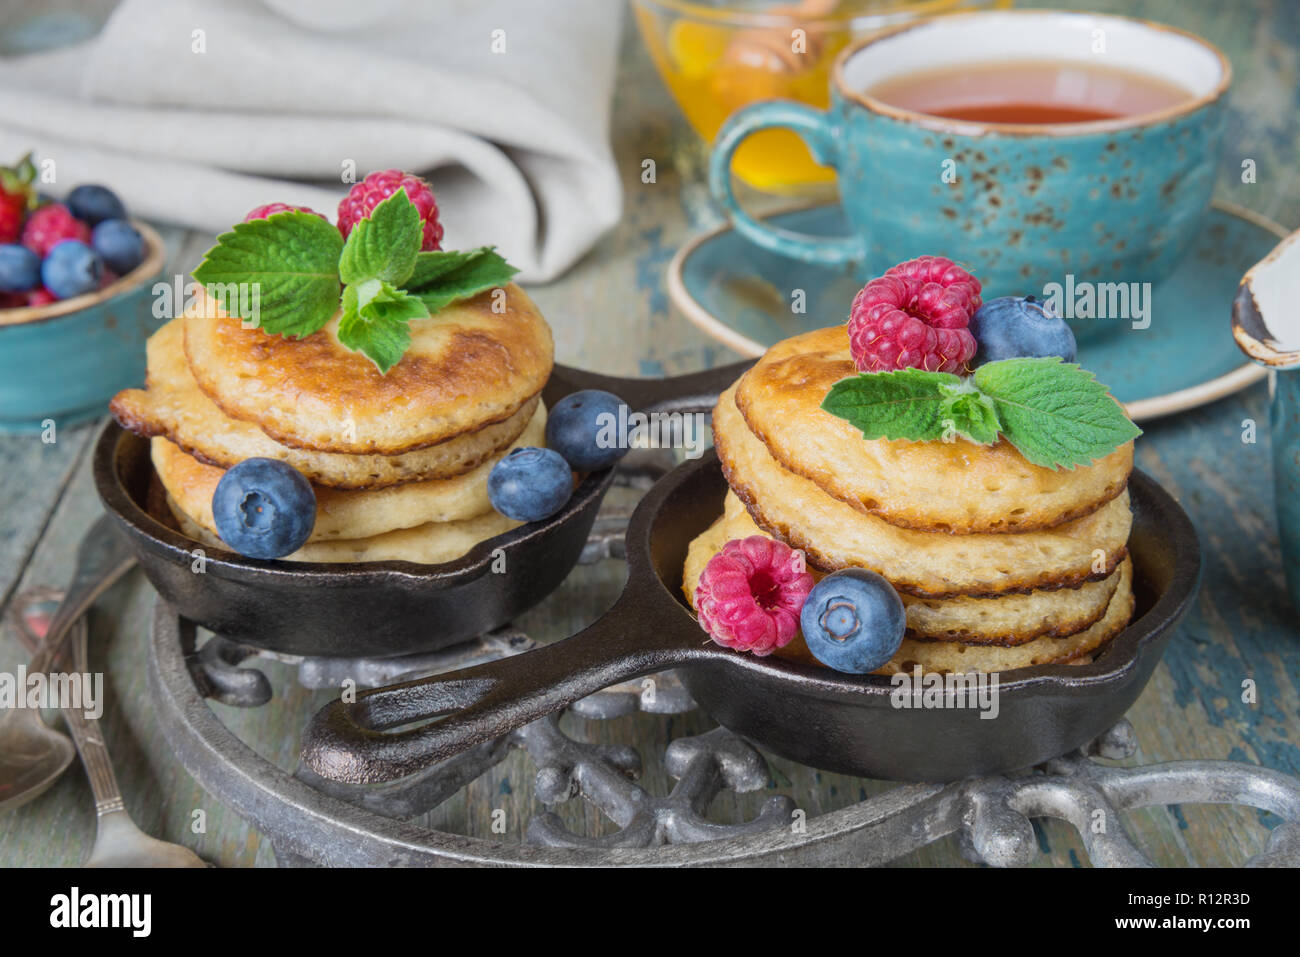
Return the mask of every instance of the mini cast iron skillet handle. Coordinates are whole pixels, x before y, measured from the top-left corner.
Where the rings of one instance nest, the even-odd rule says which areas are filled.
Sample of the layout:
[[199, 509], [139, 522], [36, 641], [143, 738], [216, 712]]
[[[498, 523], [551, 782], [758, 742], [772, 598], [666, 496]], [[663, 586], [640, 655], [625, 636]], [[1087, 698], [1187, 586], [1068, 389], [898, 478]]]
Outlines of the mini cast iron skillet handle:
[[[682, 615], [665, 617], [656, 602], [668, 599], [645, 559], [629, 555], [629, 584], [613, 608], [585, 631], [549, 646], [454, 673], [409, 681], [361, 693], [353, 705], [336, 700], [315, 715], [305, 734], [301, 762], [324, 778], [357, 785], [401, 778], [513, 730], [615, 683], [692, 662], [729, 656], [709, 642], [691, 618]], [[584, 389], [601, 389], [618, 395], [635, 412], [710, 413], [719, 395], [753, 363], [749, 361], [666, 379], [619, 378], [556, 365], [543, 396], [550, 407], [567, 394]], [[401, 731], [388, 730], [426, 721]]]
[[549, 407], [568, 393], [588, 389], [598, 389], [610, 392], [622, 398], [635, 412], [710, 412], [721, 394], [754, 363], [753, 359], [703, 371], [659, 379], [614, 377], [561, 365], [555, 365], [545, 397]]
[[[649, 603], [627, 591], [607, 614], [579, 634], [542, 648], [456, 672], [401, 683], [361, 693], [353, 705], [336, 700], [317, 713], [307, 729], [301, 756], [303, 763], [326, 779], [355, 784], [377, 783], [406, 776], [544, 716], [612, 684], [721, 654], [690, 621], [667, 622], [650, 612]], [[385, 730], [443, 715], [440, 719], [402, 732]]]

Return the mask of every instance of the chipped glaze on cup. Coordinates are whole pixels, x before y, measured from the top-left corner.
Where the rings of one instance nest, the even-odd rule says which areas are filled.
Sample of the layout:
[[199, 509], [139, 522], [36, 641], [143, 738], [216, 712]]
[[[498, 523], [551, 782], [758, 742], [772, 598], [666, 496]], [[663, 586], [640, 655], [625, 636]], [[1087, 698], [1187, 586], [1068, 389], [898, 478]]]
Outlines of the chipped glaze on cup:
[[1249, 358], [1270, 370], [1270, 427], [1274, 472], [1276, 505], [1285, 574], [1294, 607], [1300, 610], [1300, 231], [1292, 233], [1244, 275], [1232, 306], [1232, 333], [1238, 345]]
[[[1212, 194], [1231, 67], [1223, 53], [1201, 38], [1169, 27], [1124, 17], [1052, 11], [1005, 11], [946, 16], [907, 25], [861, 40], [842, 51], [832, 73], [831, 106], [826, 112], [783, 100], [755, 104], [733, 115], [719, 133], [710, 162], [710, 188], [741, 234], [758, 246], [788, 257], [821, 264], [853, 263], [860, 276], [878, 275], [894, 263], [927, 253], [950, 256], [971, 268], [992, 295], [1033, 292], [1072, 273], [1077, 281], [1156, 282], [1169, 274], [1197, 235]], [[1190, 91], [1186, 100], [1163, 111], [1084, 123], [1048, 124], [976, 123], [901, 110], [861, 92], [890, 77], [922, 69], [988, 63], [1011, 58], [1112, 63], [1117, 69], [1152, 73]], [[819, 160], [835, 168], [853, 236], [831, 238], [805, 236], [761, 224], [738, 207], [729, 173], [732, 154], [749, 133], [775, 126], [799, 131]], [[1106, 52], [1094, 53], [1099, 36]]]

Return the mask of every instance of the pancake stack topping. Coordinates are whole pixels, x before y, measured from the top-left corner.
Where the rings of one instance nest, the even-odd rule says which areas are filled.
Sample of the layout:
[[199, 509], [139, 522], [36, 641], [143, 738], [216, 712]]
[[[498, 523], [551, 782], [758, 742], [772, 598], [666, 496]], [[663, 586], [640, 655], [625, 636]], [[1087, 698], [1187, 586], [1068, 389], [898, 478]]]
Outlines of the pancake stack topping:
[[[799, 612], [800, 630], [786, 638], [787, 603], [772, 600], [768, 573], [757, 568], [750, 580], [753, 602], [768, 611], [780, 640], [762, 650], [851, 672], [991, 672], [1054, 662], [1086, 663], [1128, 623], [1134, 602], [1127, 542], [1131, 520], [1126, 487], [1138, 430], [1106, 388], [1075, 363], [1075, 339], [1062, 319], [1032, 297], [1003, 297], [982, 303], [979, 280], [943, 257], [925, 257], [900, 264], [866, 285], [854, 300], [847, 325], [818, 330], [776, 344], [721, 397], [714, 414], [714, 442], [730, 489], [722, 517], [689, 546], [683, 588], [694, 607], [714, 595], [713, 570], [723, 551], [758, 535], [801, 552], [816, 583]], [[718, 643], [743, 648], [733, 634], [710, 626], [717, 616], [700, 614], [701, 625]]]
[[[551, 516], [568, 502], [576, 480], [563, 452], [590, 444], [572, 428], [573, 407], [582, 395], [566, 397], [555, 410], [569, 428], [547, 449], [547, 414], [539, 396], [551, 373], [554, 347], [549, 327], [527, 295], [510, 280], [516, 270], [491, 248], [442, 251], [437, 206], [427, 184], [410, 174], [387, 170], [364, 178], [340, 204], [337, 227], [313, 210], [276, 203], [257, 208], [216, 242], [194, 273], [198, 285], [183, 312], [148, 340], [148, 388], [124, 390], [109, 405], [120, 425], [150, 439], [163, 506], [183, 533], [202, 544], [228, 548], [253, 558], [329, 562], [404, 560], [425, 563], [448, 562], [522, 523]], [[625, 450], [613, 449], [582, 457], [605, 468]]]
[[363, 353], [385, 374], [399, 361], [411, 343], [410, 322], [428, 318], [451, 304], [505, 285], [517, 271], [490, 247], [461, 252], [440, 250], [442, 230], [431, 191], [422, 179], [388, 170], [358, 182], [340, 204], [338, 229], [315, 211], [273, 204], [255, 209], [210, 249], [193, 275], [226, 312], [269, 334], [303, 339], [338, 318], [337, 339], [349, 349]]

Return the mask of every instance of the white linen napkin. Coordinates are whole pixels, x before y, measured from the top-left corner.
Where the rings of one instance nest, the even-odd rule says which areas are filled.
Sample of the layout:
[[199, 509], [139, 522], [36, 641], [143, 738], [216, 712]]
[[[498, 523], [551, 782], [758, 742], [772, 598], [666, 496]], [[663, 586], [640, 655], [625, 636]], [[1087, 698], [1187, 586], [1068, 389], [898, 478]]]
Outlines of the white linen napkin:
[[0, 60], [0, 160], [11, 162], [29, 149], [55, 162], [56, 182], [41, 189], [59, 197], [80, 182], [102, 182], [117, 191], [133, 215], [213, 231], [224, 230], [255, 206], [274, 201], [311, 206], [334, 220], [345, 168], [354, 168], [356, 180], [375, 169], [402, 168], [428, 176], [437, 195], [448, 249], [493, 244], [532, 281], [552, 280], [576, 261], [621, 215], [621, 189], [607, 137], [623, 4], [604, 0], [432, 0], [124, 0], [94, 40], [50, 52]]

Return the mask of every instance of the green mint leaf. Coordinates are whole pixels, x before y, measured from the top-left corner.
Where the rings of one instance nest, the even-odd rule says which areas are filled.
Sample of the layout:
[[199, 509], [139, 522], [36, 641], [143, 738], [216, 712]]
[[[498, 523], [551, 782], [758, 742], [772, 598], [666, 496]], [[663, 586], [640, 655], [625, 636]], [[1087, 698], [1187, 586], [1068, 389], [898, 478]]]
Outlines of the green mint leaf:
[[374, 207], [368, 216], [355, 224], [349, 234], [338, 261], [338, 273], [345, 284], [354, 284], [369, 279], [378, 279], [397, 285], [406, 282], [415, 266], [422, 240], [422, 226], [419, 213], [403, 189], [399, 189]]
[[225, 310], [268, 333], [296, 337], [307, 336], [324, 326], [338, 309], [340, 288], [338, 263], [343, 241], [337, 228], [314, 214], [290, 211], [235, 225], [232, 231], [221, 235], [192, 275]]
[[418, 298], [382, 280], [369, 280], [357, 286], [358, 302], [358, 312], [363, 319], [377, 323], [408, 322], [413, 319], [428, 318], [427, 308]]
[[518, 271], [492, 249], [486, 247], [462, 264], [446, 272], [414, 293], [423, 301], [431, 314], [459, 301], [470, 298], [490, 289], [505, 286]]
[[1054, 357], [1044, 358], [1017, 358], [988, 363], [975, 370], [973, 383], [994, 402], [1003, 434], [1031, 464], [1057, 469], [1091, 464], [1141, 434], [1109, 392], [1090, 372]]
[[865, 373], [839, 381], [833, 385], [821, 407], [826, 411], [849, 422], [868, 439], [927, 441], [941, 438], [945, 431], [944, 418], [952, 418], [953, 398], [942, 388], [959, 386], [962, 380], [955, 375], [911, 369], [889, 372]]
[[992, 400], [981, 392], [969, 379], [963, 379], [957, 384], [940, 384], [939, 388], [945, 397], [945, 406], [940, 416], [945, 428], [945, 441], [954, 434], [977, 444], [988, 445], [996, 442], [1001, 426], [997, 411]]
[[448, 251], [444, 250], [420, 251], [417, 255], [412, 274], [401, 285], [409, 291], [417, 293], [435, 284], [440, 279], [460, 269], [473, 260], [493, 251], [493, 247], [480, 247], [476, 249], [463, 251]]
[[343, 309], [338, 328], [338, 340], [350, 349], [363, 352], [384, 375], [400, 360], [410, 343], [409, 320], [428, 317], [428, 310], [419, 299], [383, 280], [371, 279], [344, 288]]

